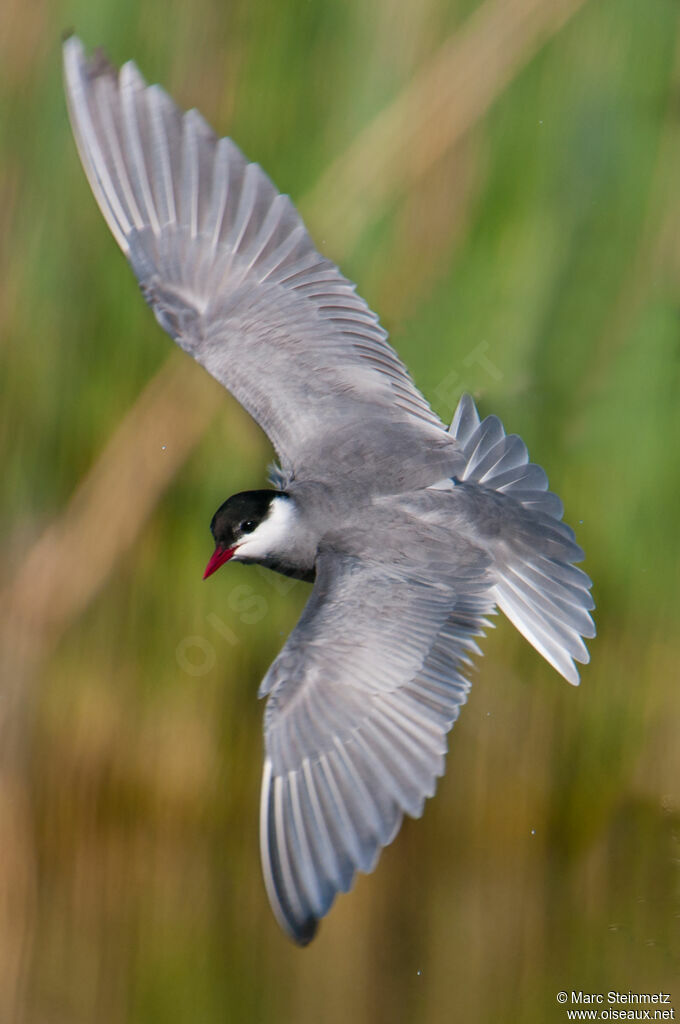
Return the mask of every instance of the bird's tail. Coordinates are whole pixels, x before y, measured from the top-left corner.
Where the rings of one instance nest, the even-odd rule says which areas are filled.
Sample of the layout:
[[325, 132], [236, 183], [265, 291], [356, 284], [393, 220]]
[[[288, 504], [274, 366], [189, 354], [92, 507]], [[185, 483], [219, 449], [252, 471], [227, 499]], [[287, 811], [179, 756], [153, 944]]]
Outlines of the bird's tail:
[[580, 677], [573, 661], [588, 663], [589, 655], [582, 638], [595, 636], [595, 628], [589, 612], [595, 605], [590, 594], [591, 580], [583, 571], [572, 564], [585, 558], [570, 527], [562, 522], [563, 506], [558, 496], [548, 490], [548, 479], [542, 468], [530, 462], [526, 446], [519, 436], [506, 434], [501, 420], [490, 415], [481, 422], [473, 400], [469, 395], [462, 395], [449, 431], [461, 446], [466, 462], [460, 482], [481, 487], [503, 497], [503, 516], [490, 516], [486, 540], [493, 555], [496, 580], [493, 593], [497, 605], [524, 636], [570, 683], [577, 685]]

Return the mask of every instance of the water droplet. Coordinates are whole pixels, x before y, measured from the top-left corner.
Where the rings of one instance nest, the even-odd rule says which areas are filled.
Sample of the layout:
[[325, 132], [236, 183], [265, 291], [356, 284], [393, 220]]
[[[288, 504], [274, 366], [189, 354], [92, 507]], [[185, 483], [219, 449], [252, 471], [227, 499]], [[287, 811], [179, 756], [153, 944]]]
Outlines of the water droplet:
[[418, 977], [422, 976], [422, 970], [420, 969], [417, 970], [417, 975]]
[[166, 445], [162, 445], [161, 448], [161, 450], [165, 451], [167, 448], [167, 446]]
[[531, 829], [531, 834], [534, 835], [536, 834], [536, 829]]

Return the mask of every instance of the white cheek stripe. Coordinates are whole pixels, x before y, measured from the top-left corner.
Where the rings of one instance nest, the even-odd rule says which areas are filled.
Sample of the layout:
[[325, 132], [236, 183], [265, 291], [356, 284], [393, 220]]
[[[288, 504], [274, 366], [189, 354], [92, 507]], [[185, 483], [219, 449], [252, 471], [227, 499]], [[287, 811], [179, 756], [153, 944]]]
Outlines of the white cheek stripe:
[[271, 504], [268, 516], [256, 529], [238, 544], [234, 559], [244, 558], [263, 558], [274, 554], [286, 548], [295, 519], [295, 512], [292, 501], [286, 498], [276, 497]]

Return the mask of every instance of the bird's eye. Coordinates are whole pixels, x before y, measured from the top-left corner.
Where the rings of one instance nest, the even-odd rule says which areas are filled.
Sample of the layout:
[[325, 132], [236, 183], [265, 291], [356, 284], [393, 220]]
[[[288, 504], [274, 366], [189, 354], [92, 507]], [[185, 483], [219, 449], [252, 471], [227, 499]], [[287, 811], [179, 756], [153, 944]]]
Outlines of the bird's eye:
[[241, 523], [240, 526], [240, 533], [249, 533], [253, 531], [256, 527], [256, 522], [248, 520]]

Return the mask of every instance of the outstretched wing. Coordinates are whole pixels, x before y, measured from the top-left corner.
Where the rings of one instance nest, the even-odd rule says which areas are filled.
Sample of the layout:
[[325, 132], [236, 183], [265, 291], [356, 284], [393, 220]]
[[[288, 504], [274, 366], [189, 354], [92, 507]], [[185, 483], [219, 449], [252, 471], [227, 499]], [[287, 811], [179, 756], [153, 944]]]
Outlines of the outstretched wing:
[[161, 326], [235, 396], [268, 434], [286, 470], [304, 461], [309, 470], [321, 438], [374, 421], [373, 434], [379, 437], [381, 420], [402, 420], [427, 436], [444, 429], [388, 343], [376, 317], [333, 263], [319, 254], [289, 198], [279, 194], [259, 166], [248, 162], [230, 139], [219, 139], [195, 109], [183, 114], [159, 86], [148, 87], [133, 62], [125, 64], [118, 73], [100, 53], [88, 60], [78, 39], [72, 36], [64, 44], [65, 85], [72, 124], [80, 155], [95, 197]]
[[371, 872], [382, 847], [394, 840], [404, 813], [418, 818], [444, 769], [447, 734], [465, 700], [469, 684], [460, 671], [477, 647], [473, 638], [486, 624], [484, 617], [492, 608], [484, 554], [471, 552], [456, 588], [335, 554], [320, 556], [313, 593], [297, 626], [263, 682], [260, 695], [269, 694], [265, 717], [266, 755], [261, 796], [261, 846], [263, 870], [269, 898], [279, 923], [297, 943], [305, 944], [314, 936], [318, 920], [327, 913], [337, 892], [349, 890], [357, 870]]

